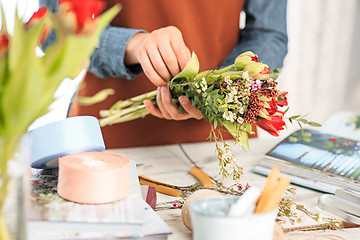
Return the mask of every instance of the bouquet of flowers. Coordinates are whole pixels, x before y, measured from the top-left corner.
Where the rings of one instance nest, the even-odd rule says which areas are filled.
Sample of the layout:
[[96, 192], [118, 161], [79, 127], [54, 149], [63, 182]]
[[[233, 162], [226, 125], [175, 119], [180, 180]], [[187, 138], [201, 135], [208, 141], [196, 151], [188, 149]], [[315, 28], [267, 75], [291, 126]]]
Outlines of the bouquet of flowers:
[[[11, 170], [14, 163], [12, 159], [19, 146], [20, 138], [26, 133], [28, 128], [33, 121], [47, 112], [49, 106], [54, 100], [53, 96], [60, 83], [67, 77], [75, 77], [88, 65], [90, 56], [96, 47], [101, 33], [121, 8], [117, 5], [100, 16], [106, 4], [100, 0], [89, 0], [84, 2], [79, 0], [60, 0], [56, 12], [52, 13], [45, 8], [40, 8], [26, 24], [16, 14], [13, 34], [9, 36], [6, 25], [4, 12], [1, 7], [2, 23], [0, 34], [0, 239], [10, 239], [2, 212], [4, 201], [7, 195], [9, 183], [13, 174]], [[45, 50], [42, 57], [37, 55], [35, 49], [45, 41], [52, 29], [55, 31], [57, 39], [52, 45]]]
[[[208, 70], [199, 73], [199, 63], [196, 54], [192, 53], [192, 58], [183, 70], [166, 84], [170, 90], [174, 103], [179, 105], [179, 112], [184, 111], [177, 99], [181, 95], [188, 97], [201, 112], [204, 119], [208, 121], [211, 126], [209, 139], [215, 141], [220, 165], [220, 172], [224, 178], [232, 175], [233, 179], [238, 179], [242, 173], [242, 168], [238, 166], [230, 150], [230, 146], [222, 139], [222, 131], [226, 130], [234, 137], [236, 145], [242, 146], [244, 150], [248, 150], [248, 134], [252, 133], [252, 125], [254, 124], [277, 137], [280, 130], [284, 129], [285, 124], [284, 115], [288, 108], [282, 112], [279, 107], [287, 106], [287, 92], [278, 90], [277, 85], [278, 69], [271, 72], [267, 65], [258, 61], [258, 56], [252, 52], [248, 51], [241, 54], [236, 58], [234, 64], [218, 70]], [[100, 110], [100, 125], [104, 126], [128, 121], [143, 117], [149, 114], [143, 103], [144, 99], [151, 99], [156, 105], [156, 98], [157, 90], [125, 100], [118, 101], [108, 110]], [[308, 124], [314, 126], [319, 126], [319, 124], [306, 120], [303, 116], [298, 115], [287, 118], [291, 122], [296, 120], [300, 124]]]

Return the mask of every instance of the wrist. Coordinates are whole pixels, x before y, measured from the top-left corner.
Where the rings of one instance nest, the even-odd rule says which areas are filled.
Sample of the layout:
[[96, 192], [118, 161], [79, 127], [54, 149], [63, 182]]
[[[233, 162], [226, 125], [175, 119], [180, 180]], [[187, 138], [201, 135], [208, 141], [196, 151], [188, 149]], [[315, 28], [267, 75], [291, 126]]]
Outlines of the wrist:
[[128, 43], [126, 47], [125, 52], [124, 61], [125, 65], [130, 65], [139, 64], [139, 61], [137, 57], [137, 50], [148, 33], [146, 33], [140, 32], [142, 33], [138, 33], [134, 34]]

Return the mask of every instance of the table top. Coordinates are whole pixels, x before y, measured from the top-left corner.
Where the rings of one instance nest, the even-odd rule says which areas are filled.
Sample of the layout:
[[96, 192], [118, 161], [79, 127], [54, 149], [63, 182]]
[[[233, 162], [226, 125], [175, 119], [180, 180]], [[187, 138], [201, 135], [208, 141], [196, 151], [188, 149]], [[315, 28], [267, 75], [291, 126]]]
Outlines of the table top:
[[[159, 181], [180, 186], [187, 186], [195, 183], [196, 179], [189, 172], [191, 167], [193, 166], [182, 151], [179, 145], [167, 145], [165, 146], [139, 147], [135, 148], [113, 149], [108, 151], [124, 155], [131, 159], [136, 161], [138, 173]], [[250, 150], [245, 153], [241, 147], [235, 147], [231, 141], [229, 142], [233, 147], [233, 154], [238, 159], [238, 163], [245, 171], [240, 181], [244, 186], [247, 183], [252, 186], [256, 186], [261, 190], [264, 186], [266, 181], [266, 177], [253, 173], [250, 169], [262, 160], [265, 153], [277, 144], [282, 139], [274, 138], [269, 138], [263, 139], [258, 138], [249, 140]], [[173, 233], [169, 236], [169, 240], [180, 240], [192, 239], [192, 234], [181, 221], [181, 209], [172, 208], [172, 203], [180, 198], [157, 193], [157, 207], [156, 211], [171, 229]], [[209, 175], [214, 177], [219, 173], [217, 156], [215, 150], [215, 144], [211, 142], [183, 144], [181, 145], [190, 158]], [[360, 235], [360, 228], [349, 228], [336, 231], [331, 230], [305, 231], [295, 231], [285, 234], [285, 239], [357, 239]], [[313, 212], [319, 212], [325, 216], [335, 217], [319, 209], [317, 203], [318, 197], [322, 195], [323, 193], [297, 186], [297, 194], [292, 197], [295, 203], [303, 204], [308, 209]], [[225, 179], [224, 184], [230, 186], [232, 181]]]

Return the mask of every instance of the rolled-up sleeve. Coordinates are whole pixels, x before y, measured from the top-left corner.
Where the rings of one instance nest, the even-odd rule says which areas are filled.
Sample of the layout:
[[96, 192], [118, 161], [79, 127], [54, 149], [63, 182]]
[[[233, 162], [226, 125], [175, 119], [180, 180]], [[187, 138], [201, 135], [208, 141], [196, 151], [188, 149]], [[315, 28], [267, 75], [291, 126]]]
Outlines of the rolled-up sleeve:
[[138, 63], [137, 65], [126, 66], [124, 62], [125, 50], [128, 43], [134, 34], [145, 31], [140, 30], [125, 28], [108, 26], [103, 32], [100, 39], [99, 44], [93, 53], [90, 60], [90, 65], [88, 71], [102, 78], [109, 76], [120, 77], [131, 79], [143, 71]]
[[243, 52], [248, 51], [252, 51], [258, 55], [260, 61], [264, 62], [272, 69], [281, 68], [283, 65], [283, 61], [287, 53], [287, 44], [288, 44], [286, 19], [287, 1], [285, 0], [246, 0], [244, 7], [244, 11], [246, 14], [245, 28], [240, 31], [239, 42], [228, 57], [223, 62], [222, 66], [226, 66], [232, 64], [237, 56]]

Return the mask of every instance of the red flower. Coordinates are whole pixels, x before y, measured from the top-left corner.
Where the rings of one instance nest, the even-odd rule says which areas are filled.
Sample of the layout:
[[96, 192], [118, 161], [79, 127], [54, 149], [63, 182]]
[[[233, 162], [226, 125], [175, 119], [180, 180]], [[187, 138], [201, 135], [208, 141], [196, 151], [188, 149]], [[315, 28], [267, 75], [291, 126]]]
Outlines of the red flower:
[[78, 35], [86, 35], [92, 33], [92, 32], [96, 26], [97, 18], [101, 13], [105, 7], [105, 3], [101, 0], [60, 0], [59, 5], [59, 12], [60, 18], [64, 18], [66, 22], [64, 27], [68, 31], [73, 32]]
[[258, 56], [252, 52], [250, 50], [239, 55], [235, 60], [234, 65], [236, 69], [240, 71], [242, 70], [248, 65], [253, 62], [258, 62]]
[[[47, 15], [48, 11], [46, 7], [42, 7], [37, 11], [35, 12], [26, 24], [26, 28], [27, 26], [28, 28], [38, 23]], [[49, 34], [51, 29], [51, 25], [50, 22], [47, 22], [41, 31], [39, 39], [39, 44], [41, 45], [45, 41]]]
[[6, 52], [9, 47], [9, 37], [6, 33], [2, 32], [0, 32], [0, 56], [1, 56]]
[[284, 112], [280, 111], [277, 111], [267, 119], [260, 117], [259, 117], [257, 122], [257, 126], [264, 130], [268, 132], [272, 135], [275, 136], [279, 136], [279, 131], [284, 129], [285, 123], [283, 120]]
[[27, 28], [29, 26], [31, 26], [41, 21], [46, 15], [48, 11], [46, 7], [43, 7], [39, 8], [39, 10], [35, 12], [26, 24]]
[[337, 142], [339, 140], [336, 138], [330, 138], [328, 139], [332, 142]]
[[252, 77], [256, 79], [263, 80], [267, 79], [269, 76], [270, 71], [269, 67], [265, 64], [258, 62], [251, 62], [251, 63], [245, 66], [244, 71], [248, 71], [250, 77]]
[[281, 92], [280, 92], [278, 99], [279, 99], [279, 96], [281, 100], [277, 100], [277, 105], [281, 106], [279, 107], [287, 106], [288, 104], [286, 95], [289, 93], [285, 91]]

